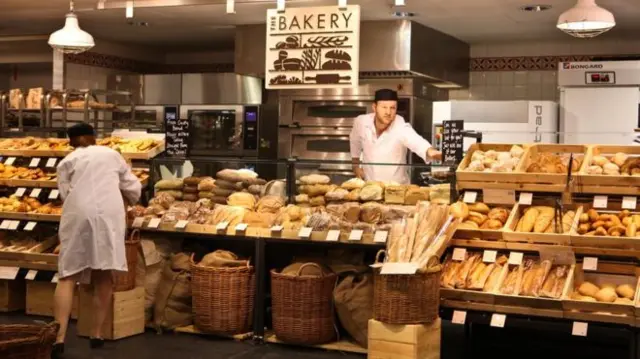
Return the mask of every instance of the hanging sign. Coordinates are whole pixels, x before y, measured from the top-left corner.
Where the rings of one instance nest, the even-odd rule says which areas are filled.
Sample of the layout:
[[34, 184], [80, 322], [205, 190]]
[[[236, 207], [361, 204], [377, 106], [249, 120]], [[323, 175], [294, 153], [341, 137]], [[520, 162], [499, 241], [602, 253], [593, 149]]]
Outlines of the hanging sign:
[[265, 84], [267, 89], [289, 89], [340, 88], [357, 87], [359, 78], [360, 10], [360, 5], [351, 5], [344, 7], [333, 6], [315, 7], [288, 7], [283, 11], [272, 9], [267, 11], [266, 59]]
[[451, 120], [449, 121], [444, 121], [443, 126], [442, 152], [443, 154], [443, 163], [454, 164], [461, 162], [463, 157], [463, 146], [464, 140], [462, 134], [464, 127], [464, 120]]
[[179, 119], [176, 108], [172, 106], [173, 111], [165, 110], [165, 129], [166, 153], [172, 157], [187, 157], [189, 153], [190, 139], [189, 141], [190, 129], [190, 122], [186, 119]]

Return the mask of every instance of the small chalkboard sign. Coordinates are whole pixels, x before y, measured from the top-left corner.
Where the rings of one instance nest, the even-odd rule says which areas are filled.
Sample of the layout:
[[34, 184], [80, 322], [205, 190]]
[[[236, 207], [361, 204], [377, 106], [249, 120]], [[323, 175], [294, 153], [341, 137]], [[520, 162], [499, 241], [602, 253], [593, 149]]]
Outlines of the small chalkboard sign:
[[463, 157], [463, 138], [464, 120], [451, 120], [449, 121], [444, 121], [443, 126], [443, 138], [442, 143], [443, 163], [448, 164], [452, 164], [461, 162]]
[[176, 115], [176, 113], [167, 111], [165, 114], [165, 132], [166, 152], [169, 156], [176, 157], [187, 157], [189, 153], [190, 142], [189, 137], [190, 130], [189, 129], [190, 122], [186, 119], [179, 119]]

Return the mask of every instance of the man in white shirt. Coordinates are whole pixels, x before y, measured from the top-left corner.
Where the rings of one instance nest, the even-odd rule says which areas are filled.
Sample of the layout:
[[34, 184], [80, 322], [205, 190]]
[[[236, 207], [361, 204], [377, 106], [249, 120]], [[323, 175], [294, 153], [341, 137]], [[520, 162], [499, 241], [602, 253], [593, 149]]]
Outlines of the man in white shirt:
[[[397, 92], [389, 89], [376, 90], [372, 113], [358, 116], [355, 120], [350, 136], [350, 150], [353, 163], [353, 170], [357, 177], [367, 180], [389, 182], [396, 182], [400, 184], [409, 184], [408, 166], [402, 166], [406, 163], [407, 149], [411, 150], [425, 161], [429, 160], [441, 160], [442, 153], [434, 149], [429, 142], [419, 135], [402, 117], [397, 115], [397, 109], [398, 99]], [[372, 164], [397, 164], [401, 166], [387, 165], [369, 165]], [[361, 158], [365, 165], [361, 166]]]

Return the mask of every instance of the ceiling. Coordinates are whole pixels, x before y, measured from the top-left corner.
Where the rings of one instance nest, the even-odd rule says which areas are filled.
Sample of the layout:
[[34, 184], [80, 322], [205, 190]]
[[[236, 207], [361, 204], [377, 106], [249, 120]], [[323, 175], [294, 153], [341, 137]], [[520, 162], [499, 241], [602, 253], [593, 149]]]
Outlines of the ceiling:
[[[225, 14], [225, 0], [136, 0], [135, 21], [149, 22], [149, 27], [133, 26], [127, 24], [124, 13], [125, 1], [105, 0], [105, 10], [96, 10], [98, 0], [76, 0], [75, 5], [79, 14], [81, 27], [99, 39], [157, 47], [216, 49], [230, 49], [233, 45], [234, 25], [263, 23], [267, 9], [275, 7], [275, 0], [236, 0], [236, 14]], [[568, 36], [555, 29], [555, 24], [559, 15], [574, 4], [574, 0], [406, 0], [407, 5], [402, 10], [416, 13], [414, 20], [472, 44], [510, 41], [563, 40]], [[23, 0], [2, 0], [3, 19], [0, 23], [0, 35], [47, 34], [61, 27], [68, 8], [68, 0], [27, 1]], [[637, 0], [599, 0], [598, 4], [614, 12], [618, 26], [602, 36], [614, 38], [636, 38], [640, 30], [640, 7]], [[349, 4], [361, 4], [363, 20], [392, 19], [393, 0], [349, 0]], [[288, 6], [334, 5], [337, 0], [287, 0]], [[554, 5], [551, 10], [539, 13], [522, 12], [519, 7], [532, 3], [545, 3]], [[202, 4], [206, 5], [174, 6], [180, 4]], [[159, 4], [175, 5], [158, 7]]]

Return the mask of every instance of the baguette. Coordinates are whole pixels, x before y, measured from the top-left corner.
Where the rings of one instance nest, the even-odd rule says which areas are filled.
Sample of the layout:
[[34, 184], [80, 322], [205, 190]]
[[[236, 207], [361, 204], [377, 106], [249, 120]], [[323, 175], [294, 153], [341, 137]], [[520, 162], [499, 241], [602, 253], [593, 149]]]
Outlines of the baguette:
[[541, 290], [548, 275], [551, 269], [552, 263], [548, 260], [544, 260], [539, 265], [535, 274], [535, 277], [531, 292], [531, 296], [539, 297]]
[[521, 266], [515, 266], [507, 276], [502, 285], [500, 292], [504, 294], [513, 294], [515, 289], [519, 268], [521, 268]]
[[482, 290], [485, 292], [492, 292], [497, 288], [495, 288], [500, 278], [503, 269], [503, 265], [497, 264], [496, 264], [493, 269], [488, 278]]
[[473, 268], [481, 259], [479, 254], [474, 254], [465, 261], [462, 267], [458, 272], [455, 278], [455, 288], [463, 289], [465, 288], [467, 279]]
[[497, 264], [494, 263], [487, 265], [483, 262], [476, 271], [477, 273], [474, 277], [468, 284], [467, 289], [479, 290], [483, 290], [484, 287], [489, 277], [493, 271]]

